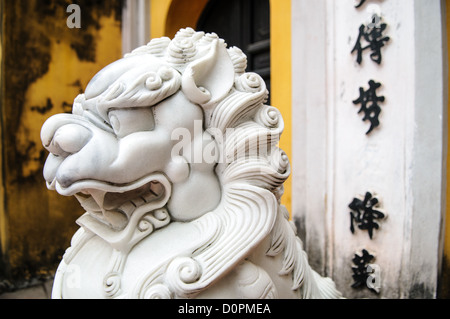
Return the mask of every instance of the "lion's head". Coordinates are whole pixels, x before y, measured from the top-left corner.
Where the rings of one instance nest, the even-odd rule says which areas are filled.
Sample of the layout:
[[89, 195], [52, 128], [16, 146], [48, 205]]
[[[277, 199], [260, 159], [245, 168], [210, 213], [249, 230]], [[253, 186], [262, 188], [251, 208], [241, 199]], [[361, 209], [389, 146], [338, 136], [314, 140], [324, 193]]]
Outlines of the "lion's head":
[[[235, 265], [271, 231], [277, 217], [283, 184], [290, 172], [289, 163], [285, 153], [276, 146], [283, 128], [283, 120], [278, 110], [266, 104], [268, 93], [261, 77], [254, 73], [246, 73], [246, 57], [238, 47], [227, 48], [226, 43], [215, 34], [207, 34], [187, 28], [180, 30], [172, 40], [166, 37], [155, 39], [103, 69], [91, 80], [84, 93], [75, 98], [72, 114], [61, 114], [51, 117], [43, 126], [41, 136], [44, 146], [50, 152], [43, 173], [49, 187], [64, 195], [75, 195], [88, 214], [79, 223], [110, 242], [117, 249], [130, 250], [135, 243], [150, 233], [143, 230], [163, 227], [171, 222], [193, 222], [206, 233], [190, 253], [170, 261], [167, 271], [177, 273], [181, 267], [195, 267], [201, 262], [201, 272], [187, 281], [179, 276], [172, 276], [168, 284], [179, 296], [194, 293], [222, 274], [220, 270]], [[136, 236], [136, 229], [145, 235]]]

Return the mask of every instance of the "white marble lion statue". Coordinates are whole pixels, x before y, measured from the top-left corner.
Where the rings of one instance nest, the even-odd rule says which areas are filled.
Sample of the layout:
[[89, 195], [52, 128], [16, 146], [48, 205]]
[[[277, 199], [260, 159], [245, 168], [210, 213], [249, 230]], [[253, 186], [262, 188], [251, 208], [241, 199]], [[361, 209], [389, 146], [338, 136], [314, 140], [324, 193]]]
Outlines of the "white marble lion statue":
[[66, 196], [75, 196], [86, 212], [77, 221], [80, 227], [73, 237], [55, 275], [52, 298], [233, 298], [341, 298], [332, 280], [321, 276], [311, 268], [286, 208], [280, 204], [284, 182], [290, 174], [289, 158], [277, 146], [284, 125], [279, 110], [266, 104], [268, 95], [265, 83], [257, 73], [246, 72], [246, 57], [239, 48], [227, 46], [216, 34], [200, 32], [187, 28], [180, 30], [172, 40], [166, 37], [156, 38], [103, 69], [90, 81], [84, 93], [74, 99], [72, 114], [55, 114], [45, 122], [41, 131], [42, 144], [50, 152], [43, 171], [48, 188]]

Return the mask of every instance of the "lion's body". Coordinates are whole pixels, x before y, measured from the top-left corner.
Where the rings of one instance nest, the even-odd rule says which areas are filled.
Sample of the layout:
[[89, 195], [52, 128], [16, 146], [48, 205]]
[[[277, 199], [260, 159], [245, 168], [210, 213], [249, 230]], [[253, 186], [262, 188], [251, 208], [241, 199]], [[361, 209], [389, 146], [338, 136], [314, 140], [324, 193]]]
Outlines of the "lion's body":
[[[127, 257], [121, 277], [121, 288], [114, 297], [119, 298], [146, 298], [143, 284], [146, 278], [158, 270], [158, 265], [163, 264], [172, 258], [174, 253], [180, 251], [186, 251], [188, 242], [193, 242], [198, 235], [188, 223], [174, 223], [137, 244]], [[106, 275], [105, 270], [109, 267], [113, 251], [110, 245], [97, 236], [89, 239], [71, 259], [69, 264], [59, 268], [67, 267], [68, 270], [57, 272], [53, 293], [53, 298], [108, 298], [104, 281]], [[256, 267], [264, 258], [263, 267], [259, 269], [264, 269], [267, 274], [275, 274], [271, 282], [263, 281], [258, 282], [258, 278], [250, 278], [250, 283], [239, 279], [239, 275], [235, 268], [231, 268], [229, 273], [196, 296], [197, 298], [234, 299], [245, 298], [256, 299], [264, 297], [293, 298], [300, 298], [300, 290], [292, 290], [292, 276], [281, 276], [277, 274], [280, 269], [282, 255], [271, 258], [264, 256], [264, 252], [269, 246], [267, 238], [247, 259]], [[186, 236], [178, 237], [179, 241], [174, 241], [172, 232], [182, 232]], [[264, 289], [273, 283], [272, 289]], [[84, 265], [79, 268], [73, 265]], [[258, 276], [258, 272], [253, 272]]]
[[[180, 252], [192, 252], [193, 245], [201, 235], [195, 224], [174, 222], [141, 241], [121, 260], [120, 254], [101, 238], [87, 233], [81, 227], [74, 238], [73, 245], [67, 252], [56, 275], [52, 298], [133, 298], [178, 297], [171, 295], [163, 295], [164, 289], [158, 290], [158, 285], [149, 285], [149, 278], [157, 278], [174, 258], [179, 257]], [[304, 298], [335, 298], [340, 296], [330, 278], [322, 278], [312, 271], [304, 260], [302, 277], [295, 282], [294, 273], [297, 269], [282, 273], [283, 264], [301, 257], [302, 252], [298, 246], [294, 251], [294, 256], [285, 255], [285, 247], [280, 253], [267, 255], [273, 248], [272, 233], [252, 249], [250, 254], [234, 267], [230, 267], [222, 276], [204, 288], [194, 292], [188, 298], [213, 299], [250, 299], [273, 298], [289, 299]], [[107, 283], [109, 271], [113, 262], [122, 264], [122, 268], [118, 268], [119, 277], [109, 278], [111, 282]], [[289, 235], [290, 245], [300, 242], [292, 231]], [[280, 219], [280, 223], [289, 221]], [[175, 235], [182, 233], [183, 237]], [[301, 265], [291, 265], [295, 268]]]

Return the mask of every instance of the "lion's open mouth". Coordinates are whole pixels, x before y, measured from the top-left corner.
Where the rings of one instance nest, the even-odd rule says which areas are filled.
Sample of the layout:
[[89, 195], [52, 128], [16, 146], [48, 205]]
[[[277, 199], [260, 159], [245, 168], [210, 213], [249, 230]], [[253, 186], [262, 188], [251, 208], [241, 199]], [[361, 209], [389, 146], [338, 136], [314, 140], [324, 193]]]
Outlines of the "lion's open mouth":
[[[165, 196], [166, 189], [160, 181], [153, 179], [142, 185], [142, 180], [126, 186], [120, 189], [108, 191], [102, 188], [88, 188], [80, 190], [75, 196], [78, 200], [83, 208], [95, 218], [109, 225], [116, 230], [121, 230], [127, 225], [133, 212], [138, 208], [154, 202]], [[132, 185], [137, 186], [132, 189]]]

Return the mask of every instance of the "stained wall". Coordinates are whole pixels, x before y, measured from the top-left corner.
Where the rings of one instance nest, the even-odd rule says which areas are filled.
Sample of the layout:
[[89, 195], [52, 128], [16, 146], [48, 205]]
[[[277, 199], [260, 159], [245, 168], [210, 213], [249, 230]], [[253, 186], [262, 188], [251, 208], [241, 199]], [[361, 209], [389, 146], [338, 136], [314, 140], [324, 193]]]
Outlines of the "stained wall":
[[[45, 120], [53, 114], [71, 111], [73, 99], [84, 90], [89, 80], [103, 67], [121, 57], [121, 22], [122, 0], [95, 1], [33, 0], [1, 0], [1, 39], [2, 50], [0, 123], [2, 136], [1, 151], [2, 166], [0, 196], [0, 293], [34, 280], [52, 275], [77, 226], [74, 220], [84, 212], [74, 198], [65, 198], [53, 191], [47, 190], [42, 172], [47, 153], [42, 147], [40, 139], [40, 129]], [[74, 22], [73, 10], [66, 12], [68, 5], [74, 3], [80, 6], [80, 28], [68, 28], [67, 19]]]

